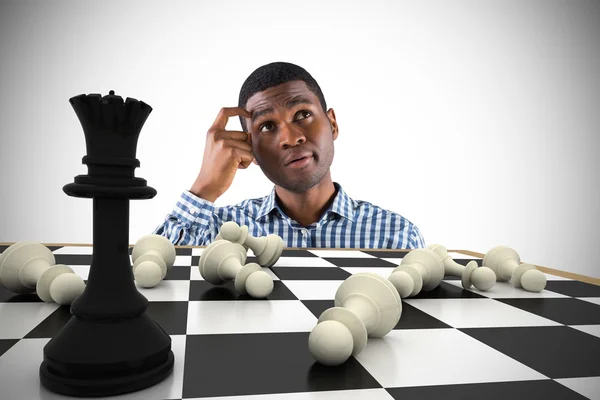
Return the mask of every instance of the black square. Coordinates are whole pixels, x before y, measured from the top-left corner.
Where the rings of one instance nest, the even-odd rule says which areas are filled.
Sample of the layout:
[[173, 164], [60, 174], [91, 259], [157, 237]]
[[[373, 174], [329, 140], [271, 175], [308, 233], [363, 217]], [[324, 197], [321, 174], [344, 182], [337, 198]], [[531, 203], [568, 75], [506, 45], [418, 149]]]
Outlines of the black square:
[[282, 252], [281, 257], [318, 257], [317, 255], [307, 250], [301, 249], [284, 249]]
[[274, 300], [297, 300], [297, 298], [281, 281], [273, 280], [274, 286], [272, 293], [265, 299], [256, 299], [248, 295], [240, 295], [235, 289], [233, 281], [230, 280], [221, 285], [213, 285], [206, 281], [190, 281], [190, 301], [208, 301], [231, 300], [244, 300], [251, 301]]
[[428, 329], [451, 328], [452, 327], [428, 314], [403, 301], [402, 304], [402, 311], [400, 319], [394, 329], [400, 330], [415, 329]]
[[[219, 396], [235, 396], [297, 392], [381, 388], [377, 381], [352, 357], [337, 367], [326, 367], [315, 362], [307, 347], [309, 332], [298, 333], [271, 333], [232, 335], [187, 335], [183, 387], [183, 398]], [[233, 382], [232, 377], [237, 377]]]
[[191, 261], [191, 266], [194, 267], [198, 267], [201, 256], [193, 255], [192, 254]]
[[579, 394], [553, 380], [538, 380], [534, 381], [496, 382], [489, 383], [467, 384], [444, 385], [417, 387], [391, 388], [387, 390], [394, 399], [401, 400], [426, 400], [433, 399], [456, 400], [483, 400], [532, 399], [555, 400], [583, 400], [587, 398]]
[[544, 327], [477, 328], [459, 329], [459, 330], [528, 366], [548, 377], [554, 379], [594, 376], [600, 376], [600, 338], [591, 335], [566, 326]]
[[1, 284], [0, 285], [0, 302], [5, 303], [22, 303], [43, 302], [34, 292], [26, 294], [18, 294], [11, 291]]
[[352, 274], [338, 267], [271, 267], [271, 269], [280, 280], [344, 280], [351, 276]]
[[302, 302], [311, 312], [318, 319], [322, 313], [326, 310], [334, 306], [334, 300], [302, 300]]
[[175, 249], [177, 257], [178, 256], [191, 256], [192, 254], [192, 250], [194, 250], [190, 247], [177, 247], [176, 245]]
[[167, 334], [172, 335], [186, 335], [188, 310], [188, 301], [166, 301], [164, 302], [149, 302], [147, 311], [151, 318], [160, 325]]
[[353, 258], [321, 257], [325, 260], [339, 267], [349, 268], [352, 267], [384, 267], [393, 268], [397, 267], [399, 263], [392, 263], [388, 261], [382, 259], [376, 258]]
[[167, 270], [167, 273], [164, 279], [165, 280], [190, 280], [191, 274], [191, 268], [193, 267], [177, 266], [173, 266]]
[[53, 338], [73, 316], [70, 311], [70, 306], [67, 305], [59, 307], [32, 330], [23, 338]]
[[600, 297], [600, 286], [595, 285], [583, 282], [575, 281], [556, 281], [552, 280], [547, 282], [545, 290], [554, 292], [573, 297]]
[[600, 305], [594, 304], [586, 301], [573, 298], [522, 298], [518, 299], [496, 299], [499, 301], [524, 310], [548, 319], [567, 325], [585, 325], [600, 324]]
[[412, 297], [416, 299], [421, 298], [433, 299], [466, 298], [479, 298], [486, 299], [487, 297], [483, 296], [472, 291], [466, 290], [461, 287], [458, 287], [452, 284], [442, 281], [438, 286], [430, 291], [421, 290], [418, 294]]
[[20, 339], [0, 339], [0, 356], [1, 356], [17, 343]]

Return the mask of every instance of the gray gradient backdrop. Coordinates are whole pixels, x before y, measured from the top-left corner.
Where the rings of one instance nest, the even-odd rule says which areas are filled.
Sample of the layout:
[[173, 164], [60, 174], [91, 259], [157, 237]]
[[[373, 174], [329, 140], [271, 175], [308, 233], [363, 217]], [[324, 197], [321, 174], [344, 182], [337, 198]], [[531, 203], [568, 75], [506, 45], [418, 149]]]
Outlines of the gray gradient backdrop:
[[[276, 60], [295, 62], [307, 68], [321, 84], [329, 105], [335, 109], [341, 129], [332, 174], [352, 196], [397, 211], [418, 225], [428, 243], [483, 252], [496, 245], [512, 245], [527, 262], [600, 278], [598, 252], [600, 81], [600, 1], [507, 0], [503, 1], [250, 1], [0, 1], [0, 203], [0, 242], [35, 240], [45, 242], [91, 243], [91, 201], [66, 197], [61, 188], [86, 170], [80, 161], [85, 153], [84, 134], [67, 99], [81, 93], [116, 93], [147, 101], [154, 109], [142, 131], [137, 154], [142, 166], [135, 172], [160, 192], [153, 200], [131, 202], [131, 243], [154, 229], [175, 204], [181, 191], [189, 188], [200, 168], [205, 133], [221, 107], [235, 105], [241, 82], [258, 66]], [[237, 175], [232, 188], [216, 202], [223, 205], [266, 194], [272, 187], [255, 165]], [[236, 119], [227, 127], [240, 128]]]

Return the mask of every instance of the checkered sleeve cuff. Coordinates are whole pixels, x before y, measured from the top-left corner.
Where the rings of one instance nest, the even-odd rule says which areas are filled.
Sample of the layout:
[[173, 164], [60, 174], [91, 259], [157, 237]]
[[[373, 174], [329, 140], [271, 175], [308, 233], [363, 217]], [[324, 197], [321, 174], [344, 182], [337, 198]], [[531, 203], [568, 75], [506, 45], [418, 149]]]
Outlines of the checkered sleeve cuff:
[[214, 203], [201, 198], [186, 190], [182, 194], [174, 209], [172, 210], [171, 215], [179, 220], [189, 226], [197, 225], [206, 226], [211, 222], [215, 211], [215, 207]]

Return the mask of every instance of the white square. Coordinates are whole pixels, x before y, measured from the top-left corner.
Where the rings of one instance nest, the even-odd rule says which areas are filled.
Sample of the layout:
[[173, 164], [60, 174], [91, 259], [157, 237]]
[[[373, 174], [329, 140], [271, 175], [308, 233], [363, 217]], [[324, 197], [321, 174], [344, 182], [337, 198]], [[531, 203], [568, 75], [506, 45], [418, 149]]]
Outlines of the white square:
[[42, 322], [59, 307], [57, 303], [34, 302], [36, 303], [0, 303], [0, 339], [21, 339]]
[[356, 358], [383, 387], [423, 386], [512, 381], [547, 379], [547, 377], [481, 342], [455, 329], [416, 329], [412, 330], [393, 330], [382, 338], [370, 338], [365, 349]]
[[584, 377], [580, 378], [575, 378], [555, 379], [555, 381], [584, 396], [591, 400], [600, 400], [600, 377]]
[[343, 282], [343, 280], [287, 280], [282, 281], [289, 290], [300, 300], [334, 300], [336, 291]]
[[[496, 282], [492, 288], [486, 291], [480, 291], [473, 286], [466, 290], [491, 298], [560, 298], [569, 297], [562, 294], [546, 290], [542, 290], [541, 292], [530, 292], [521, 288], [515, 288], [510, 282]], [[446, 280], [447, 283], [458, 287], [462, 289], [462, 282], [459, 280]]]
[[336, 265], [324, 259], [317, 257], [280, 257], [278, 261], [272, 266], [277, 267], [336, 267]]
[[192, 256], [187, 256], [177, 255], [174, 262], [173, 266], [186, 266], [188, 267], [192, 265]]
[[576, 329], [580, 331], [600, 338], [600, 325], [570, 325], [570, 327]]
[[378, 258], [359, 250], [348, 249], [350, 250], [331, 250], [328, 249], [324, 250], [307, 250], [319, 257], [336, 258]]
[[586, 301], [595, 304], [600, 305], [600, 297], [578, 297], [577, 299], [584, 301]]
[[148, 299], [148, 301], [154, 302], [159, 301], [189, 301], [190, 281], [186, 280], [162, 280], [157, 286], [150, 288], [143, 288], [136, 283], [137, 290]]
[[194, 247], [190, 250], [192, 250], [192, 256], [201, 256], [203, 252], [206, 249], [203, 247]]
[[[43, 348], [51, 339], [44, 338], [42, 339], [24, 339], [18, 342], [4, 354], [0, 358], [0, 388], [2, 388], [2, 398], [11, 399], [42, 399], [46, 400], [55, 399], [61, 399], [66, 398], [51, 392], [39, 383], [39, 367], [43, 360]], [[119, 400], [169, 399], [182, 397], [185, 359], [185, 343], [186, 337], [182, 335], [172, 335], [172, 348], [175, 358], [174, 371], [166, 379], [151, 387], [135, 392], [118, 396]]]
[[293, 332], [310, 332], [316, 324], [317, 319], [300, 301], [280, 300], [259, 300], [255, 301], [189, 301], [188, 313], [187, 334], [219, 334], [242, 333]]
[[529, 326], [561, 326], [561, 324], [534, 314], [492, 299], [484, 299], [480, 298], [474, 299], [467, 298], [447, 299], [415, 299], [407, 298], [402, 300], [454, 328], [492, 327]]
[[90, 267], [89, 265], [69, 265], [69, 267], [73, 269], [74, 273], [81, 277], [83, 280], [87, 280], [89, 275]]
[[53, 254], [66, 255], [92, 255], [93, 253], [93, 247], [91, 246], [66, 246], [61, 248], [54, 251], [53, 250]]

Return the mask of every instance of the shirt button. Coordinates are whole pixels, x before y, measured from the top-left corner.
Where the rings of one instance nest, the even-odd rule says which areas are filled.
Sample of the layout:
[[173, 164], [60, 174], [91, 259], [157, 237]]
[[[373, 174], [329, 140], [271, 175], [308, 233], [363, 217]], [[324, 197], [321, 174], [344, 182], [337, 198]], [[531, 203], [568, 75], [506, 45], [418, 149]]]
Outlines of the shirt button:
[[196, 209], [192, 207], [192, 208], [189, 209], [189, 211], [191, 214], [195, 214], [196, 213]]
[[302, 229], [302, 234], [304, 235], [308, 234], [308, 233], [307, 229]]

